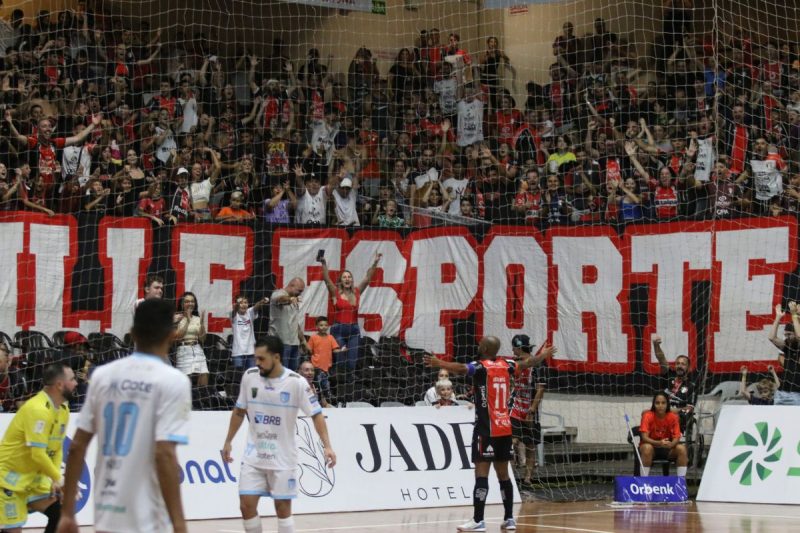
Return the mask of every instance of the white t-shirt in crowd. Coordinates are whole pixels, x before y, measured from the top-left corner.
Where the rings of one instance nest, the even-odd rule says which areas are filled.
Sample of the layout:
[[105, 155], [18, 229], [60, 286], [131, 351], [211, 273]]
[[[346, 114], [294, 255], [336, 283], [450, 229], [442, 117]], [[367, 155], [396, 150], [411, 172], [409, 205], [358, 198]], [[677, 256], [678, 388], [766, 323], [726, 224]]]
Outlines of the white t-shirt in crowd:
[[457, 109], [457, 80], [453, 77], [445, 79], [434, 81], [434, 92], [439, 95], [439, 102], [443, 115], [452, 115], [456, 113]]
[[285, 369], [281, 377], [272, 379], [261, 376], [258, 368], [251, 368], [243, 375], [236, 407], [247, 411], [249, 423], [246, 448], [241, 462], [263, 470], [292, 470], [298, 467], [298, 447], [296, 441], [296, 423], [299, 412], [311, 416], [323, 412], [316, 395], [306, 380], [295, 372]]
[[357, 204], [358, 192], [356, 188], [352, 188], [346, 196], [342, 196], [338, 189], [334, 187], [332, 194], [335, 205], [335, 212], [338, 221], [338, 225], [345, 226], [360, 226], [357, 209]]
[[91, 175], [92, 158], [90, 149], [85, 146], [68, 146], [63, 149], [62, 156], [62, 175], [65, 177], [72, 175], [77, 177], [81, 186], [85, 186]]
[[86, 399], [78, 418], [77, 427], [98, 437], [94, 476], [95, 528], [100, 531], [135, 531], [144, 533], [170, 531], [172, 527], [156, 474], [155, 453], [157, 442], [174, 442], [187, 445], [191, 407], [191, 384], [188, 377], [158, 357], [134, 352], [131, 356], [97, 367], [92, 376]]
[[193, 96], [188, 99], [181, 98], [177, 100], [182, 107], [183, 112], [181, 125], [178, 133], [189, 133], [193, 127], [197, 126], [199, 119], [197, 111], [198, 107], [196, 99]]
[[698, 148], [694, 176], [695, 180], [702, 182], [709, 182], [716, 156], [713, 137], [709, 137], [705, 139], [697, 139]]
[[461, 199], [465, 192], [469, 184], [469, 180], [465, 178], [461, 179], [457, 179], [452, 177], [445, 180], [442, 184], [445, 190], [449, 189], [448, 196], [452, 199], [447, 213], [454, 215], [461, 215], [460, 206]]
[[231, 316], [232, 335], [233, 339], [231, 350], [231, 356], [254, 355], [256, 339], [253, 324], [254, 320], [258, 318], [259, 314], [255, 307], [251, 307], [246, 310], [244, 314], [241, 314], [236, 311], [232, 311]]
[[326, 187], [321, 187], [317, 194], [312, 196], [307, 189], [302, 195], [298, 197], [295, 219], [298, 224], [307, 224], [311, 223], [326, 224], [326, 220], [327, 214], [326, 210], [327, 200], [327, 191]]
[[458, 102], [458, 124], [457, 145], [461, 147], [465, 147], [484, 140], [483, 131], [483, 102], [476, 98], [470, 101], [462, 100]]
[[210, 202], [211, 194], [213, 190], [213, 186], [209, 178], [202, 181], [191, 183], [189, 187], [190, 196], [192, 203], [198, 203], [202, 202], [207, 204]]
[[[163, 163], [166, 164], [170, 157], [170, 152], [177, 149], [177, 144], [172, 134], [168, 134], [157, 148], [156, 153], [156, 158]], [[163, 134], [166, 130], [160, 127], [156, 127], [156, 134], [159, 135]]]
[[750, 160], [749, 164], [752, 171], [756, 199], [766, 201], [783, 192], [783, 180], [782, 175], [778, 168], [778, 162], [769, 158], [768, 160]]

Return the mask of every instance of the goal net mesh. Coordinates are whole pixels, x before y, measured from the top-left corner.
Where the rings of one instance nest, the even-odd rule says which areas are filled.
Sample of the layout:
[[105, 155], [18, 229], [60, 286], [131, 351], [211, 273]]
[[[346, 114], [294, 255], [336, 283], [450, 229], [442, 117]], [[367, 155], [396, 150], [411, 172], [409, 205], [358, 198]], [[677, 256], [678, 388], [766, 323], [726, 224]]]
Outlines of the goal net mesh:
[[[311, 360], [316, 384], [330, 405], [446, 402], [436, 392], [437, 371], [423, 366], [425, 354], [459, 362], [474, 361], [481, 336], [500, 339], [499, 356], [513, 357], [512, 339], [527, 336], [534, 356], [545, 343], [558, 348], [529, 381], [518, 379], [517, 393], [543, 391], [538, 415], [543, 441], [528, 490], [543, 498], [580, 499], [607, 495], [608, 478], [634, 469], [625, 416], [636, 427], [654, 392], [669, 387], [677, 355], [689, 356], [688, 390], [672, 389], [695, 407], [688, 430], [697, 480], [721, 395], [746, 367], [748, 385], [776, 370], [787, 392], [794, 389], [794, 361], [780, 361], [769, 335], [783, 340], [789, 302], [796, 298], [796, 218], [800, 193], [797, 164], [800, 94], [795, 4], [715, 0], [564, 2], [369, 0], [232, 1], [20, 1], [2, 5], [0, 172], [0, 334], [9, 351], [2, 409], [12, 411], [40, 385], [44, 365], [62, 358], [75, 367], [83, 390], [93, 368], [130, 352], [129, 330], [137, 300], [159, 294], [202, 323], [206, 337], [180, 333], [171, 361], [193, 375], [195, 409], [228, 409], [236, 397], [241, 370], [234, 365], [232, 319], [246, 340], [247, 327], [264, 336], [272, 324], [293, 351], [283, 361], [291, 367]], [[327, 356], [315, 336], [323, 315], [342, 350]], [[450, 376], [458, 403], [472, 400], [468, 379]], [[186, 292], [195, 297], [195, 308], [180, 307]]]

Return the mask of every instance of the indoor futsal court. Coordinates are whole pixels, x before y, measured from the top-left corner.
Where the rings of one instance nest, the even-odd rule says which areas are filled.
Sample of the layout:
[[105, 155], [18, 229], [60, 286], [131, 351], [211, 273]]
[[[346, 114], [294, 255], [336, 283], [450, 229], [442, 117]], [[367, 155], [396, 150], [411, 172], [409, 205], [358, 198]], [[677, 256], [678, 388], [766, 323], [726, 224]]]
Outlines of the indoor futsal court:
[[[529, 502], [519, 506], [517, 513], [517, 533], [544, 532], [611, 533], [645, 532], [656, 533], [689, 533], [700, 532], [763, 533], [796, 531], [800, 520], [800, 507], [788, 505], [766, 505], [700, 502], [681, 505], [662, 505], [619, 507], [606, 502], [593, 501], [569, 503]], [[434, 533], [453, 532], [472, 513], [471, 507], [440, 508], [352, 513], [295, 515], [296, 532], [334, 532], [371, 533], [394, 532]], [[188, 528], [191, 533], [243, 533], [240, 519], [191, 521]], [[500, 531], [499, 524], [503, 506], [493, 505], [486, 508], [487, 532]], [[263, 518], [264, 533], [275, 533], [276, 527], [274, 517]], [[93, 532], [93, 528], [85, 527], [80, 531]]]

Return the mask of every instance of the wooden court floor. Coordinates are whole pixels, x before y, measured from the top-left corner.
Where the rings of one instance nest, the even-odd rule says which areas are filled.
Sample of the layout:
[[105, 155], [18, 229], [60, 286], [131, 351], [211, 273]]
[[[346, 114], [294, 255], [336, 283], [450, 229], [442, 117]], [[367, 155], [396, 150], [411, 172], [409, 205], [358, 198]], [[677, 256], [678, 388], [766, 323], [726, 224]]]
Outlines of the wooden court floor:
[[[518, 533], [543, 532], [608, 533], [640, 532], [645, 533], [691, 533], [696, 532], [769, 533], [800, 532], [800, 506], [713, 503], [703, 502], [672, 506], [658, 506], [621, 508], [612, 506], [607, 502], [580, 502], [572, 503], [530, 502], [517, 507]], [[455, 532], [457, 526], [471, 517], [471, 507], [453, 507], [449, 508], [295, 516], [296, 533], [374, 533], [405, 532], [426, 533]], [[189, 531], [193, 533], [243, 533], [240, 520], [190, 521]], [[489, 505], [486, 510], [487, 532], [500, 532], [499, 524], [502, 517], [502, 507]], [[276, 533], [277, 526], [274, 518], [263, 518], [264, 533]], [[94, 532], [93, 528], [82, 528], [81, 531]]]

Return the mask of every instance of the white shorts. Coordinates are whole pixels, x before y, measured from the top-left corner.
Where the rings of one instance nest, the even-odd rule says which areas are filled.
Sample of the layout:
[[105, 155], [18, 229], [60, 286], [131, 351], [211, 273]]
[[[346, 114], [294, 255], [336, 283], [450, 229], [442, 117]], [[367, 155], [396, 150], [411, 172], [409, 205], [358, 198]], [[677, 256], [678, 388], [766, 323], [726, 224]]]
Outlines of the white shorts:
[[239, 495], [253, 495], [270, 497], [277, 500], [294, 499], [297, 495], [297, 487], [296, 470], [270, 470], [260, 469], [246, 463], [242, 463], [239, 478]]
[[198, 374], [208, 374], [207, 360], [200, 343], [193, 345], [178, 345], [176, 353], [176, 368], [187, 375]]

